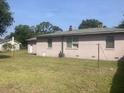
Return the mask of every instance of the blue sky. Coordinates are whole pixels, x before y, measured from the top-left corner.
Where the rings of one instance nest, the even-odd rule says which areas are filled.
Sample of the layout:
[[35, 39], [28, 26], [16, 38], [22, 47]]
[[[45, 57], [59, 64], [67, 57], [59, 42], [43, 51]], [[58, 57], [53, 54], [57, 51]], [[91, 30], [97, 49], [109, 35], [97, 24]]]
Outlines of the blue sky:
[[111, 27], [115, 26], [121, 22], [124, 17], [123, 18], [124, 10], [124, 0], [6, 0], [8, 1], [14, 16], [15, 22], [10, 28], [9, 31], [14, 31], [14, 29], [15, 25], [24, 24], [30, 25], [34, 25], [38, 24], [43, 21], [48, 21], [55, 25], [57, 25], [61, 27], [61, 28], [65, 30], [68, 29], [69, 25], [71, 25], [75, 28], [77, 28], [80, 23], [81, 23], [82, 19], [94, 18], [99, 20], [109, 27]]

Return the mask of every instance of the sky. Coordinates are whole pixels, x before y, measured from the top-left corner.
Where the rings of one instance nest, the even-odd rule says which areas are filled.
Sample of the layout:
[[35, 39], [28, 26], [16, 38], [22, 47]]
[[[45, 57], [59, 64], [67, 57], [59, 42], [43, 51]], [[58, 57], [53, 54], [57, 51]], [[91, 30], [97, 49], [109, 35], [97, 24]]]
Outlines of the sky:
[[99, 20], [104, 23], [104, 25], [108, 26], [109, 27], [113, 27], [119, 24], [124, 18], [123, 13], [124, 15], [124, 0], [7, 0], [10, 6], [15, 21], [13, 25], [8, 29], [9, 33], [14, 31], [15, 26], [20, 24], [24, 24], [32, 26], [32, 25], [34, 26], [44, 21], [48, 21], [54, 25], [60, 26], [62, 29], [67, 30], [71, 24], [75, 30], [76, 30], [83, 19], [89, 19], [94, 18]]

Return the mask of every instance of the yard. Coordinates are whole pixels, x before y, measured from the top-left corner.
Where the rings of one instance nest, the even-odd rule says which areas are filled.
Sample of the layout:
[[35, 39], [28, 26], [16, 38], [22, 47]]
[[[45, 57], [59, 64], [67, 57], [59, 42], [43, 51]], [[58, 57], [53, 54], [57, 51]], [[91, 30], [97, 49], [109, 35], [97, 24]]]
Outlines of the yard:
[[100, 67], [98, 70], [97, 61], [85, 60], [78, 59], [64, 58], [45, 58], [27, 54], [26, 51], [18, 51], [20, 52], [15, 52], [14, 57], [10, 56], [13, 54], [9, 53], [0, 53], [0, 93], [124, 93], [124, 83], [123, 77], [124, 79], [124, 74], [122, 73], [124, 65], [124, 64], [115, 62], [106, 62], [101, 61], [100, 63]]

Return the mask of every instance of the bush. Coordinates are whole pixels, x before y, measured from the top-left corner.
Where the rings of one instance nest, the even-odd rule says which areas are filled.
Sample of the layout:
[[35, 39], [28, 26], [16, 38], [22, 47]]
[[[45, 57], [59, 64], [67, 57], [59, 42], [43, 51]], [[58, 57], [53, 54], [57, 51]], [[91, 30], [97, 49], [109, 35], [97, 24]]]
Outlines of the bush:
[[3, 46], [4, 50], [6, 51], [10, 51], [12, 48], [12, 44], [8, 43], [5, 43]]

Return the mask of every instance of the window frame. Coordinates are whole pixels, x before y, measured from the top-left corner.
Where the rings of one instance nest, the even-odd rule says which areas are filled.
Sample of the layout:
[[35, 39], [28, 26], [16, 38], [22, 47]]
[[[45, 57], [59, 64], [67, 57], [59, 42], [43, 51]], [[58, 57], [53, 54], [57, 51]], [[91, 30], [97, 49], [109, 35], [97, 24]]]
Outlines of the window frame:
[[48, 48], [52, 48], [52, 39], [50, 37], [47, 41], [48, 45]]
[[[77, 36], [73, 36], [71, 37], [67, 37], [66, 40], [66, 47], [71, 49], [78, 49], [79, 47], [79, 37]], [[69, 41], [70, 43], [72, 45], [69, 45]], [[73, 47], [76, 45], [77, 45], [77, 47]], [[68, 40], [69, 39], [71, 40]], [[76, 39], [78, 40], [75, 40]], [[69, 46], [70, 46], [71, 47], [69, 47]]]
[[115, 47], [115, 40], [114, 36], [107, 36], [106, 39], [106, 49], [114, 49]]

